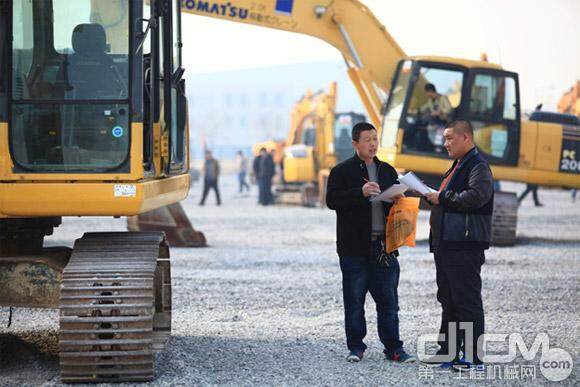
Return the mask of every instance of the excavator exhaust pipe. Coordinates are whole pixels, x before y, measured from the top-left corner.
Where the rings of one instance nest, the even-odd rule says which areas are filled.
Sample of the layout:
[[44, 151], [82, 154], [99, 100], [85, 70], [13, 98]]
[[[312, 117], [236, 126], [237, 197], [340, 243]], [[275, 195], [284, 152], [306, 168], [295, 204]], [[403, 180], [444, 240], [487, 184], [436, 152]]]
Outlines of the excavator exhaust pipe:
[[194, 229], [183, 209], [179, 202], [171, 205], [164, 207], [135, 216], [127, 217], [127, 227], [128, 231], [164, 231], [171, 247], [207, 247], [207, 241], [203, 233]]

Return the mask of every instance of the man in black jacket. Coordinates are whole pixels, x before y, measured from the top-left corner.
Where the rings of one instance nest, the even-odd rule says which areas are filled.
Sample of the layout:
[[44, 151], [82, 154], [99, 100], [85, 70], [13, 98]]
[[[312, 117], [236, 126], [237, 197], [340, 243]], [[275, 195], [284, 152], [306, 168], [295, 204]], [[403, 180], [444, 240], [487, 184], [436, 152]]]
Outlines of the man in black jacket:
[[275, 165], [272, 156], [267, 152], [266, 148], [262, 147], [258, 156], [254, 159], [253, 166], [253, 171], [259, 190], [258, 203], [264, 205], [268, 205], [273, 204], [273, 197], [271, 189], [273, 176], [275, 175]]
[[346, 359], [351, 362], [357, 362], [361, 360], [367, 347], [363, 341], [366, 334], [366, 323], [364, 315], [364, 302], [368, 291], [376, 302], [379, 338], [385, 347], [384, 353], [389, 360], [400, 362], [411, 362], [415, 359], [405, 352], [399, 336], [398, 301], [397, 290], [399, 279], [398, 251], [384, 252], [385, 228], [386, 219], [391, 205], [380, 201], [370, 202], [370, 197], [378, 194], [397, 182], [398, 175], [392, 166], [379, 160], [376, 156], [378, 144], [377, 131], [371, 124], [362, 122], [355, 125], [352, 130], [352, 144], [356, 151], [354, 156], [338, 164], [331, 170], [328, 181], [326, 200], [327, 206], [337, 212], [337, 248], [343, 280], [343, 292], [347, 346], [350, 352]]
[[[487, 161], [480, 155], [473, 142], [473, 129], [469, 121], [454, 121], [444, 130], [445, 146], [454, 163], [445, 175], [438, 192], [428, 194], [427, 199], [432, 205], [430, 220], [431, 229], [430, 238], [430, 251], [434, 253], [436, 267], [437, 297], [442, 307], [442, 313], [440, 333], [446, 338], [438, 343], [441, 347], [436, 356], [426, 361], [435, 364], [444, 364], [455, 369], [463, 369], [482, 363], [477, 341], [484, 332], [484, 315], [481, 291], [481, 267], [485, 260], [484, 250], [489, 248], [493, 205], [493, 177]], [[463, 340], [464, 359], [459, 359], [459, 350]]]

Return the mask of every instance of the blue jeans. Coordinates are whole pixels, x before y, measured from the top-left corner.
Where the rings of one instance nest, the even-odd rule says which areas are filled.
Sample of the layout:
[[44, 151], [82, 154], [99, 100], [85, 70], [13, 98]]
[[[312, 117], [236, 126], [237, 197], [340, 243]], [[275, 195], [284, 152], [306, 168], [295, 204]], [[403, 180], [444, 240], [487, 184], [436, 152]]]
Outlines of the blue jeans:
[[250, 191], [250, 187], [246, 181], [246, 173], [247, 172], [243, 171], [238, 173], [239, 193], [242, 193], [244, 188], [246, 188], [247, 191]]
[[340, 264], [343, 280], [343, 296], [345, 316], [345, 325], [347, 344], [348, 349], [352, 351], [364, 351], [368, 347], [362, 342], [367, 333], [364, 306], [366, 295], [369, 291], [376, 304], [378, 332], [380, 340], [385, 348], [385, 353], [389, 354], [402, 348], [403, 343], [399, 338], [398, 298], [397, 289], [399, 281], [400, 269], [397, 258], [390, 258], [387, 266], [378, 263], [376, 258], [380, 253], [382, 244], [378, 241], [372, 243], [373, 257], [340, 257]]

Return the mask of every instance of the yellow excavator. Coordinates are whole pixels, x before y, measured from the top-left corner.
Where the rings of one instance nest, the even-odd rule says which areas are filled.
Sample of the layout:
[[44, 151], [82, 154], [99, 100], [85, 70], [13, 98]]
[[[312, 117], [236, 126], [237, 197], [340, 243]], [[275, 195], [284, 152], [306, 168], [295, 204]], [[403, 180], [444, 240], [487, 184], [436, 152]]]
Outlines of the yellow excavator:
[[[538, 112], [526, 120], [522, 118], [518, 75], [488, 61], [430, 56], [408, 56], [366, 6], [357, 0], [239, 0], [234, 3], [224, 0], [188, 0], [183, 2], [183, 12], [304, 34], [319, 38], [338, 49], [342, 54], [349, 74], [372, 121], [379, 130], [381, 140], [379, 156], [401, 170], [412, 170], [428, 182], [436, 185], [450, 164], [442, 145], [442, 130], [450, 119], [469, 119], [474, 127], [476, 144], [491, 164], [495, 179], [537, 184], [545, 186], [580, 188], [580, 127], [557, 113]], [[515, 244], [518, 204], [515, 193], [496, 192], [492, 238], [495, 244]], [[446, 98], [450, 109], [441, 120], [428, 113], [440, 98]]]
[[62, 382], [108, 382], [153, 380], [154, 374], [154, 352], [162, 348], [171, 332], [171, 286], [169, 249], [164, 232], [142, 232], [86, 233], [75, 241], [73, 248], [60, 247], [43, 248], [43, 237], [51, 234], [65, 216], [132, 216], [177, 203], [186, 197], [189, 188], [187, 103], [181, 58], [181, 10], [179, 1], [161, 0], [148, 7], [141, 1], [115, 0], [0, 0], [0, 306], [59, 308], [59, 357]]
[[290, 119], [290, 129], [287, 138], [284, 142], [269, 141], [258, 143], [253, 146], [254, 157], [258, 154], [260, 149], [265, 148], [268, 152], [275, 151], [274, 161], [281, 166], [282, 175], [275, 184], [276, 196], [276, 203], [283, 204], [301, 205], [311, 207], [323, 202], [324, 187], [319, 184], [324, 183], [331, 167], [352, 155], [352, 148], [350, 138], [350, 131], [353, 125], [366, 119], [364, 115], [352, 112], [335, 113], [337, 86], [336, 82], [332, 82], [327, 90], [320, 90], [314, 94], [310, 89], [294, 104]]
[[351, 150], [349, 132], [345, 128], [355, 123], [366, 120], [364, 116], [356, 113], [336, 113], [337, 86], [336, 82], [332, 82], [327, 90], [321, 90], [316, 93], [309, 91], [296, 103], [291, 115], [290, 131], [285, 144], [282, 162], [283, 180], [276, 186], [277, 202], [285, 204], [296, 204], [306, 206], [315, 206], [321, 202], [320, 198], [321, 190], [319, 184], [320, 176], [327, 175], [330, 168], [336, 164], [337, 160], [350, 156]]

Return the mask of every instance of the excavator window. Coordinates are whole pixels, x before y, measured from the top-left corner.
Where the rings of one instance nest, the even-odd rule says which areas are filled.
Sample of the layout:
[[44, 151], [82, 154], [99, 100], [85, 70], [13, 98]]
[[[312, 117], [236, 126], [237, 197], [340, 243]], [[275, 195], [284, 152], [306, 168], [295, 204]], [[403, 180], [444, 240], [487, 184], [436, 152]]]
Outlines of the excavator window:
[[456, 118], [456, 110], [461, 100], [462, 87], [464, 82], [464, 71], [457, 69], [441, 68], [433, 66], [423, 65], [415, 73], [413, 90], [408, 104], [405, 118], [407, 125], [403, 139], [403, 149], [407, 150], [440, 154], [444, 152], [444, 143], [443, 132], [447, 124]]
[[471, 121], [474, 128], [474, 139], [478, 148], [493, 164], [506, 165], [515, 165], [518, 157], [520, 118], [517, 75], [503, 70], [479, 68], [471, 68], [447, 63], [404, 60], [399, 63], [387, 105], [381, 142], [382, 147], [391, 147], [396, 144], [398, 128], [403, 130], [402, 152], [406, 153], [447, 158], [447, 153], [444, 148], [443, 130], [450, 121], [458, 119], [466, 119]]
[[389, 148], [396, 145], [397, 133], [399, 128], [405, 102], [406, 101], [412, 74], [412, 70], [413, 62], [409, 60], [399, 62], [390, 94], [388, 99], [386, 113], [383, 122], [383, 127], [381, 141], [381, 146], [385, 148]]
[[12, 4], [12, 41], [10, 51], [12, 62], [10, 104], [10, 140], [13, 159], [18, 170], [24, 171], [105, 171], [117, 169], [128, 160], [130, 123], [129, 34], [129, 0], [117, 0], [46, 0], [42, 1], [14, 0]]
[[474, 139], [480, 151], [493, 158], [502, 159], [506, 158], [511, 135], [510, 127], [514, 125], [517, 117], [516, 90], [516, 83], [514, 78], [496, 74], [476, 74], [472, 83], [469, 107], [469, 113], [474, 129]]
[[343, 161], [352, 156], [353, 150], [351, 140], [351, 130], [353, 126], [360, 122], [366, 121], [365, 115], [354, 113], [339, 113], [336, 115], [334, 128], [335, 148], [337, 163]]

